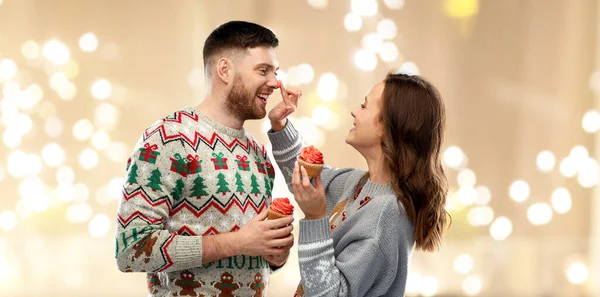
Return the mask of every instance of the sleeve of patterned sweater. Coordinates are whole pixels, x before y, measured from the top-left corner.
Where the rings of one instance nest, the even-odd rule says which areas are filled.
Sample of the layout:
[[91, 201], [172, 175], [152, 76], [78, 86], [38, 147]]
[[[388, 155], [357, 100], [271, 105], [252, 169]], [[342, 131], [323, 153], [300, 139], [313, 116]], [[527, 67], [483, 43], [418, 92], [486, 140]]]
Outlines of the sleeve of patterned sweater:
[[181, 179], [174, 180], [167, 177], [170, 170], [173, 156], [179, 159], [187, 157], [180, 141], [172, 141], [164, 144], [158, 132], [146, 137], [141, 137], [133, 151], [127, 166], [127, 176], [123, 189], [123, 194], [118, 206], [117, 225], [115, 239], [115, 256], [118, 268], [124, 272], [166, 272], [196, 267], [200, 267], [202, 263], [202, 236], [179, 236], [166, 230], [165, 226], [168, 221], [173, 196], [181, 195], [184, 184]]
[[[296, 160], [305, 144], [300, 134], [295, 128], [288, 118], [285, 128], [280, 131], [275, 132], [272, 128], [268, 133], [269, 138], [273, 148], [273, 156], [283, 175], [289, 190], [293, 193], [291, 182], [294, 167]], [[347, 178], [349, 177], [353, 170], [346, 168], [340, 169], [325, 165], [321, 173], [321, 178], [327, 192], [336, 193], [342, 193]], [[328, 204], [335, 203], [339, 197], [335, 197], [331, 195], [326, 195], [328, 200]]]
[[[398, 264], [407, 256], [399, 254], [398, 244], [403, 244], [402, 235], [407, 230], [400, 227], [396, 208], [390, 205], [381, 209], [380, 214], [375, 214], [374, 218], [361, 221], [361, 225], [353, 226], [350, 232], [335, 247], [330, 234], [329, 217], [318, 220], [301, 220], [298, 253], [300, 270], [305, 297], [323, 296], [335, 297], [381, 296], [387, 293], [396, 277], [400, 277], [404, 273], [398, 271], [398, 266], [407, 267], [407, 263]], [[381, 197], [393, 202], [396, 197]]]

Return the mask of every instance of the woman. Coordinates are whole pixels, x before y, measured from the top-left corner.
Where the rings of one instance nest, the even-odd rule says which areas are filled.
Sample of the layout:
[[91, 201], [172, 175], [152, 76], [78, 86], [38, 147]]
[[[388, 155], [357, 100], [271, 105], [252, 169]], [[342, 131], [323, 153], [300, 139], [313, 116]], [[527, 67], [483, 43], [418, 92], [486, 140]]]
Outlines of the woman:
[[299, 93], [280, 88], [284, 100], [268, 114], [273, 128], [268, 134], [273, 146], [273, 154], [288, 183], [292, 185], [295, 200], [306, 216], [300, 221], [298, 253], [302, 280], [296, 296], [404, 296], [408, 270], [413, 247], [426, 251], [433, 251], [439, 248], [446, 221], [445, 201], [447, 190], [447, 181], [440, 159], [440, 151], [444, 134], [445, 111], [442, 99], [436, 88], [420, 77], [401, 74], [388, 74], [385, 80], [375, 85], [360, 105], [351, 112], [354, 122], [345, 141], [364, 157], [368, 166], [368, 171], [353, 169], [334, 169], [326, 166], [312, 185], [305, 170], [295, 162], [303, 146], [296, 130], [286, 118], [294, 109]]

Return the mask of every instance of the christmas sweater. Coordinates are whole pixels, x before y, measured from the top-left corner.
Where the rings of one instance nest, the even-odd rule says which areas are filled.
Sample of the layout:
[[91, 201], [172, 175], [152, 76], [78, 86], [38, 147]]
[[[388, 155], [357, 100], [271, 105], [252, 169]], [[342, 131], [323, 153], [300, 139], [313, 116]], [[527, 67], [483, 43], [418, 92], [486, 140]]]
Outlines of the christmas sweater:
[[215, 122], [192, 107], [187, 107], [170, 115], [147, 128], [137, 143], [127, 165], [127, 175], [118, 209], [115, 251], [117, 265], [122, 272], [147, 272], [147, 286], [151, 296], [254, 296], [265, 296], [271, 271], [267, 261], [259, 256], [238, 255], [202, 265], [202, 236], [236, 231], [260, 212], [270, 205], [275, 172], [263, 146], [244, 130], [236, 130]]
[[[414, 245], [414, 226], [410, 221], [390, 184], [376, 184], [365, 178], [366, 171], [353, 169], [336, 169], [325, 165], [321, 173], [322, 182], [325, 189], [327, 217], [317, 220], [300, 220], [298, 254], [301, 282], [294, 296], [360, 297], [371, 296], [396, 297], [404, 295], [408, 272], [408, 268]], [[291, 180], [295, 161], [304, 145], [299, 134], [288, 119], [285, 129], [277, 132], [270, 130], [268, 135], [273, 146], [273, 155], [291, 190]]]

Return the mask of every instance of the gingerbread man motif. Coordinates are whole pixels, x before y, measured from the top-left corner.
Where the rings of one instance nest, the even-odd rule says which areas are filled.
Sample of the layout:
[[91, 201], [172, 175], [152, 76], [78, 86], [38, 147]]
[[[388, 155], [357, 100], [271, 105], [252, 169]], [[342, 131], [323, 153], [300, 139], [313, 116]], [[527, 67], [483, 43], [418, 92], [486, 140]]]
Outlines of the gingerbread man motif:
[[156, 287], [160, 286], [161, 284], [159, 277], [156, 273], [152, 273], [147, 280], [148, 291], [152, 294], [154, 294], [158, 293], [158, 291]]
[[138, 258], [144, 253], [146, 257], [144, 261], [146, 263], [150, 262], [150, 257], [154, 246], [157, 240], [158, 240], [158, 236], [154, 236], [150, 235], [136, 243], [133, 247], [136, 251], [133, 257], [132, 256], [132, 261], [133, 261]]
[[251, 289], [255, 291], [254, 297], [262, 297], [263, 295], [263, 290], [265, 290], [265, 287], [262, 278], [262, 274], [260, 273], [256, 273], [254, 278], [254, 282], [246, 284], [251, 288]]
[[221, 281], [219, 282], [213, 282], [210, 284], [221, 291], [221, 293], [217, 296], [220, 297], [235, 297], [232, 292], [240, 288], [241, 283], [234, 283], [233, 281], [233, 277], [230, 273], [226, 272], [221, 275]]
[[178, 293], [173, 293], [173, 296], [199, 296], [204, 297], [204, 295], [196, 293], [194, 289], [202, 287], [206, 283], [202, 282], [198, 282], [195, 278], [194, 274], [187, 270], [183, 270], [180, 274], [180, 279], [175, 281], [175, 284], [183, 289]]

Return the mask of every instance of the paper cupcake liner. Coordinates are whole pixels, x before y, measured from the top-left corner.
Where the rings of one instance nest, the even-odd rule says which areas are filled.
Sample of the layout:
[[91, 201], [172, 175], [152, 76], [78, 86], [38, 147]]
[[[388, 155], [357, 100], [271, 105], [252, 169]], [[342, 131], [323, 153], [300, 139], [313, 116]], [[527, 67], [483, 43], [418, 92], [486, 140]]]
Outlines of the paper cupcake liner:
[[298, 155], [297, 159], [298, 163], [305, 168], [307, 172], [309, 177], [315, 177], [320, 174], [322, 170], [324, 165], [322, 164], [314, 164], [303, 161]]
[[268, 211], [267, 216], [269, 220], [272, 220], [287, 217], [292, 215], [285, 215], [278, 212], [274, 211], [269, 208]]

